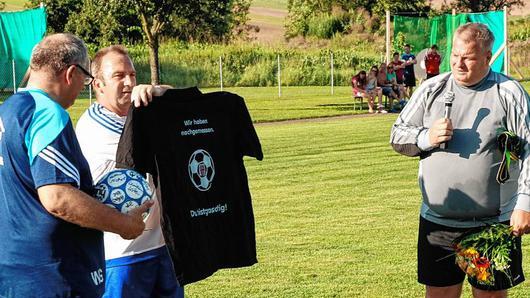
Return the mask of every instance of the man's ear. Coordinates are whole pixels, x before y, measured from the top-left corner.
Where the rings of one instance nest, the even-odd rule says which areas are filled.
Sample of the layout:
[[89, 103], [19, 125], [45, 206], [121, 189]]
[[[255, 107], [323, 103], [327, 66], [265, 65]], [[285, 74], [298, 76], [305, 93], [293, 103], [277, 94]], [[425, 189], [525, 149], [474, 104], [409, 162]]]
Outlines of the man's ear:
[[69, 85], [73, 83], [74, 77], [74, 73], [76, 70], [76, 66], [74, 65], [70, 65], [64, 72], [64, 78], [67, 84]]
[[102, 89], [105, 85], [103, 80], [99, 78], [95, 77], [92, 83], [92, 85], [93, 87], [96, 92], [103, 92]]

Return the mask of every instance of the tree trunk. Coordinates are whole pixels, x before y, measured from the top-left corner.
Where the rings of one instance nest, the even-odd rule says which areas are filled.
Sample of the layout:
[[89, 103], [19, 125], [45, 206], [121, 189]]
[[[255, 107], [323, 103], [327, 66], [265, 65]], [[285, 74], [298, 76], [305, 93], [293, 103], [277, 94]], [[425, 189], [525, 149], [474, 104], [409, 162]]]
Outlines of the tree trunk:
[[159, 57], [158, 53], [159, 47], [158, 36], [153, 36], [153, 41], [148, 43], [149, 45], [149, 60], [151, 75], [151, 84], [155, 85], [159, 85], [160, 84], [159, 71]]

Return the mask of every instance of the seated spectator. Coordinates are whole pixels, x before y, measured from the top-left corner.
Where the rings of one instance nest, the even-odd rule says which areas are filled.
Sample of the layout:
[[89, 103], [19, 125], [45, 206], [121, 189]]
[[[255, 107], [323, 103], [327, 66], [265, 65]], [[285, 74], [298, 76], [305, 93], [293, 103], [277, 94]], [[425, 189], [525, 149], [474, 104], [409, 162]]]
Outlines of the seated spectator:
[[438, 54], [437, 49], [438, 49], [437, 45], [432, 45], [430, 50], [428, 52], [424, 59], [425, 64], [426, 68], [427, 79], [431, 78], [439, 74], [440, 72], [439, 67], [441, 63], [441, 56]]
[[399, 100], [399, 102], [402, 108], [404, 106], [406, 102], [404, 98], [404, 96], [406, 92], [405, 88], [403, 84], [399, 84], [397, 80], [397, 75], [395, 71], [394, 72], [395, 67], [394, 62], [390, 62], [387, 68], [387, 80], [391, 85], [392, 83], [392, 88], [395, 93], [398, 94]]
[[379, 96], [379, 106], [381, 107], [380, 111], [382, 112], [382, 95], [380, 89], [377, 92], [378, 89], [376, 85], [376, 80], [374, 83], [373, 78], [369, 87], [369, 82], [368, 77], [365, 71], [360, 71], [357, 75], [353, 76], [351, 81], [353, 90], [353, 96], [359, 96], [364, 98], [368, 100], [369, 113], [374, 113], [374, 101], [376, 96]]
[[379, 70], [377, 74], [377, 83], [378, 87], [380, 87], [382, 91], [382, 94], [386, 96], [389, 100], [390, 111], [393, 112], [398, 112], [394, 109], [394, 105], [392, 101], [402, 99], [398, 97], [398, 93], [395, 92], [392, 87], [393, 87], [392, 82], [388, 80], [387, 75], [387, 67], [386, 63], [381, 63]]
[[371, 69], [367, 76], [367, 83], [366, 88], [367, 92], [374, 94], [372, 102], [372, 106], [373, 106], [375, 98], [376, 95], [378, 98], [378, 107], [377, 112], [380, 113], [386, 113], [386, 112], [382, 103], [382, 90], [381, 88], [377, 86], [377, 75], [379, 71], [377, 67], [378, 66], [373, 65]]

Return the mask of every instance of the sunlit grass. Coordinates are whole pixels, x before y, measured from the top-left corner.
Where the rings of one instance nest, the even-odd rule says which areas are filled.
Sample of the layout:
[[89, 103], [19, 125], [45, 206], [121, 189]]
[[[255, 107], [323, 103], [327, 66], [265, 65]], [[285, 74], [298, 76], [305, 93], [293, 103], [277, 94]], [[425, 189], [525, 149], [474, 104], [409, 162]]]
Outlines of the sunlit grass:
[[[421, 297], [424, 289], [416, 281], [416, 243], [419, 208], [421, 199], [417, 183], [418, 159], [403, 157], [393, 152], [388, 143], [390, 127], [397, 115], [299, 123], [257, 124], [257, 130], [263, 146], [265, 157], [263, 161], [246, 160], [255, 213], [259, 263], [251, 268], [223, 270], [203, 281], [187, 286], [187, 297]], [[513, 290], [511, 297], [529, 297], [530, 285], [526, 283]], [[530, 253], [528, 243], [525, 239], [524, 253]], [[530, 273], [530, 265], [525, 261], [525, 271]], [[464, 297], [470, 297], [467, 288]]]

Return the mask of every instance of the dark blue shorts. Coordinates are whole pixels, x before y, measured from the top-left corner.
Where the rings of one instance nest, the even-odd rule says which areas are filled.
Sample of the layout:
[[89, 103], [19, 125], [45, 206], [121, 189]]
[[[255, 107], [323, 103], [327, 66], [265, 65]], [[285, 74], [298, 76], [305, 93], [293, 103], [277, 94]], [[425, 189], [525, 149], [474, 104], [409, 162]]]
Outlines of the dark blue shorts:
[[[184, 298], [184, 288], [180, 287], [176, 279], [172, 263], [166, 246], [142, 254], [149, 254], [151, 258], [145, 259], [141, 254], [130, 257], [119, 258], [121, 259], [138, 257], [143, 260], [133, 263], [125, 262], [125, 265], [118, 265], [114, 266], [107, 261], [105, 293], [104, 296], [109, 298], [120, 297], [124, 298], [129, 297], [139, 298], [150, 297]], [[154, 255], [153, 251], [157, 252]]]
[[383, 86], [382, 89], [382, 94], [388, 97], [390, 97], [393, 91], [392, 87], [388, 86]]
[[416, 85], [416, 79], [414, 73], [405, 73], [404, 76], [404, 80], [403, 82], [406, 87], [415, 87]]

